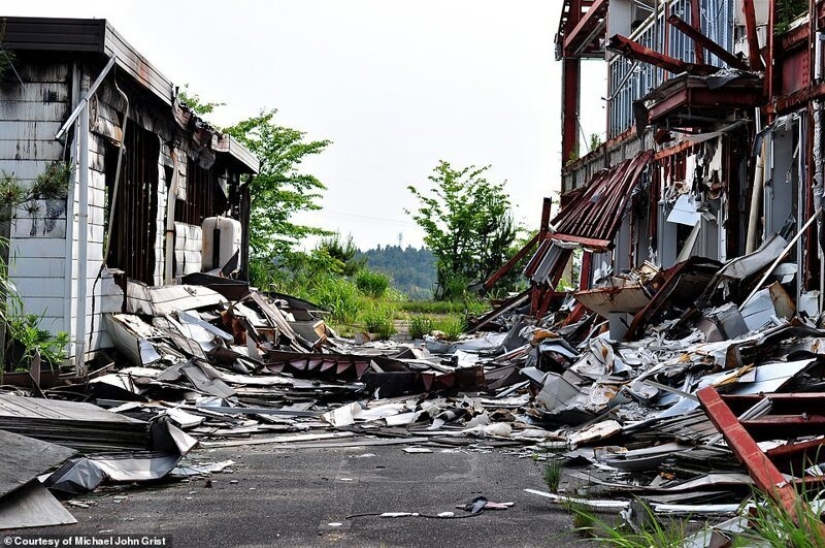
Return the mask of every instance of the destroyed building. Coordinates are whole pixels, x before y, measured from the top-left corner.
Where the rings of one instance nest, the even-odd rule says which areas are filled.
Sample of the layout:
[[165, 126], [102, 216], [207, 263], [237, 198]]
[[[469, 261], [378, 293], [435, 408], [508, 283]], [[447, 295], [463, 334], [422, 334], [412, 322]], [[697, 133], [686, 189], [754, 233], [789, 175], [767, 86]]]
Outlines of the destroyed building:
[[[565, 0], [556, 51], [564, 66], [562, 199], [559, 212], [545, 199], [540, 232], [483, 285], [490, 286], [523, 258], [530, 287], [474, 321], [468, 335], [453, 343], [434, 336], [403, 343], [341, 338], [325, 324], [318, 306], [292, 296], [256, 290], [240, 280], [200, 272], [243, 269], [248, 197], [239, 175], [255, 172], [257, 163], [237, 143], [214, 132], [177, 100], [174, 88], [102, 21], [9, 20], [4, 44], [15, 51], [17, 73], [2, 84], [3, 113], [12, 113], [1, 151], [18, 158], [1, 162], [29, 180], [56, 161], [76, 164], [69, 201], [18, 212], [10, 240], [18, 262], [11, 273], [26, 302], [72, 333], [76, 352], [112, 345], [118, 357], [85, 374], [71, 373], [50, 389], [11, 387], [0, 390], [0, 441], [15, 451], [0, 475], [0, 502], [18, 508], [20, 497], [36, 497], [54, 512], [37, 523], [0, 509], [0, 529], [74, 522], [55, 499], [97, 491], [102, 484], [210, 475], [234, 463], [189, 461], [196, 444], [209, 449], [267, 444], [284, 450], [402, 445], [489, 451], [506, 448], [516, 457], [564, 462], [569, 494], [524, 489], [556, 502], [620, 511], [633, 529], [645, 515], [630, 499], [641, 499], [654, 514], [733, 517], [684, 541], [689, 546], [724, 546], [753, 527], [747, 513], [760, 509], [756, 489], [794, 515], [808, 506], [795, 490], [824, 483], [825, 330], [821, 330], [823, 272], [821, 202], [822, 5], [799, 17], [777, 21], [781, 0]], [[577, 151], [579, 64], [586, 58], [604, 59], [609, 74], [607, 142], [580, 158]], [[217, 250], [205, 244], [211, 230], [226, 217], [240, 222], [239, 236]], [[562, 292], [557, 284], [571, 263], [578, 264], [577, 288]], [[21, 466], [21, 454], [52, 455]], [[818, 523], [823, 500], [811, 499]]]
[[[790, 249], [779, 269], [793, 280], [786, 285], [796, 306], [812, 314], [822, 310], [823, 259], [819, 211], [822, 193], [822, 31], [823, 3], [811, 3], [813, 12], [793, 14], [785, 0], [564, 0], [556, 40], [556, 58], [563, 65], [561, 211], [545, 212], [541, 234], [531, 244], [539, 247], [527, 269], [533, 285], [533, 311], [545, 312], [575, 248], [581, 251], [580, 289], [590, 289], [609, 276], [651, 263], [666, 270], [694, 255], [723, 262], [757, 250], [778, 234]], [[579, 140], [581, 99], [581, 63], [603, 63], [607, 75], [605, 141], [589, 152]], [[614, 323], [627, 323], [649, 301], [629, 294], [610, 305]]]
[[101, 315], [125, 310], [126, 279], [133, 281], [132, 290], [170, 284], [183, 275], [224, 267], [237, 251], [238, 259], [232, 270], [244, 269], [247, 256], [248, 189], [240, 176], [257, 172], [259, 160], [237, 142], [204, 122], [181, 102], [180, 90], [103, 19], [57, 19], [4, 17], [3, 47], [14, 56], [0, 87], [2, 126], [0, 133], [0, 170], [27, 187], [55, 165], [69, 168], [68, 199], [40, 199], [18, 208], [7, 234], [10, 244], [4, 257], [10, 265], [9, 278], [22, 298], [26, 313], [40, 316], [43, 330], [70, 333], [70, 352], [80, 366], [88, 352], [113, 346]]

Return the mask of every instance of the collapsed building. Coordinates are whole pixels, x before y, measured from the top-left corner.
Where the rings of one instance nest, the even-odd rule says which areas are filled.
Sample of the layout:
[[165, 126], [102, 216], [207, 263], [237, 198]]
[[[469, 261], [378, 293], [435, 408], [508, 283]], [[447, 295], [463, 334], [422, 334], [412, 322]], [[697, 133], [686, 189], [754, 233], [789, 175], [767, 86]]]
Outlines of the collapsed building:
[[[488, 450], [504, 447], [519, 457], [562, 460], [587, 493], [585, 498], [526, 489], [554, 501], [622, 511], [630, 525], [639, 527], [630, 498], [647, 501], [655, 514], [722, 515], [733, 518], [686, 541], [689, 546], [724, 546], [750, 527], [742, 508], [753, 508], [754, 486], [796, 513], [796, 487], [822, 484], [825, 365], [825, 331], [818, 329], [822, 306], [820, 100], [825, 94], [821, 81], [820, 5], [793, 21], [776, 21], [778, 1], [754, 4], [753, 0], [565, 0], [557, 50], [564, 67], [563, 194], [558, 214], [545, 199], [540, 232], [484, 285], [489, 286], [525, 257], [530, 287], [473, 323], [472, 334], [455, 343], [431, 337], [402, 344], [344, 340], [325, 324], [319, 307], [288, 295], [260, 292], [233, 274], [246, 265], [248, 195], [239, 175], [254, 173], [258, 165], [245, 149], [209, 128], [176, 99], [175, 89], [103, 21], [8, 20], [4, 45], [17, 53], [17, 76], [2, 83], [3, 110], [22, 119], [4, 124], [0, 166], [30, 180], [56, 160], [77, 165], [68, 200], [21, 211], [11, 225], [12, 277], [27, 304], [71, 333], [78, 365], [90, 349], [111, 348], [117, 359], [100, 360], [46, 386], [33, 370], [31, 389], [11, 388], [0, 392], [0, 437], [11, 455], [0, 477], [0, 529], [72, 523], [74, 518], [52, 497], [82, 495], [104, 484], [210, 475], [233, 463], [185, 462], [192, 448], [269, 444], [282, 448], [357, 447], [390, 444]], [[605, 57], [610, 71], [608, 141], [581, 158], [576, 145], [580, 61]], [[50, 513], [37, 520], [11, 512], [23, 498], [35, 497]], [[578, 264], [577, 291], [557, 290], [571, 263]], [[226, 218], [240, 222], [227, 244], [212, 230]], [[47, 455], [25, 463], [24, 454]]]
[[[800, 2], [739, 0], [597, 0], [565, 0], [556, 37], [556, 57], [563, 65], [561, 211], [551, 219], [546, 213], [538, 250], [527, 270], [533, 284], [533, 311], [545, 310], [575, 248], [582, 254], [578, 288], [588, 290], [610, 275], [642, 267], [647, 262], [666, 270], [696, 255], [722, 263], [754, 251], [779, 234], [787, 244], [786, 258], [777, 268], [791, 280], [785, 284], [796, 306], [812, 315], [821, 312], [824, 262], [821, 243], [822, 153], [822, 3], [801, 3], [801, 13], [790, 15]], [[605, 141], [583, 155], [579, 138], [581, 66], [587, 59], [604, 61], [607, 73]], [[630, 307], [618, 304], [612, 309], [614, 323], [630, 321], [643, 303], [637, 298]]]
[[71, 342], [69, 352], [80, 368], [91, 351], [112, 346], [102, 315], [127, 310], [126, 295], [134, 296], [145, 288], [168, 285], [184, 275], [222, 268], [237, 254], [232, 271], [245, 269], [249, 201], [248, 188], [240, 177], [258, 172], [258, 159], [235, 140], [209, 126], [181, 102], [180, 89], [127, 42], [107, 20], [4, 17], [3, 48], [14, 57], [0, 87], [3, 123], [1, 132], [0, 170], [28, 187], [55, 166], [64, 166], [69, 175], [65, 199], [36, 197], [33, 204], [19, 205], [12, 223], [7, 223], [5, 261], [9, 266], [9, 279], [22, 299], [26, 313], [40, 317], [43, 330], [68, 332]]

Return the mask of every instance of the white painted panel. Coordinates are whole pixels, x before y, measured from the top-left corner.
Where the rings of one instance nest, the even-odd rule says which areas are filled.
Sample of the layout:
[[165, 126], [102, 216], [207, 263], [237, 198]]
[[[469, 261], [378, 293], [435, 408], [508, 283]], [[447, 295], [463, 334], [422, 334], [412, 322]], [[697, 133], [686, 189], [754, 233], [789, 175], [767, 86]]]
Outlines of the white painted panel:
[[26, 179], [34, 180], [41, 174], [45, 172], [52, 162], [44, 160], [2, 160], [0, 163], [0, 170], [8, 174], [12, 174], [21, 180]]
[[[49, 278], [44, 276], [40, 278], [13, 278], [13, 282], [17, 288], [20, 295], [26, 297], [30, 296], [39, 297], [48, 297], [59, 298], [62, 302], [64, 298], [64, 288], [63, 279], [59, 278]], [[63, 311], [63, 306], [61, 303], [60, 311], [50, 311], [54, 314], [58, 312], [62, 315]]]
[[38, 238], [34, 239], [12, 240], [12, 257], [21, 257], [60, 258], [64, 258], [66, 248], [65, 241], [61, 239], [51, 238]]
[[17, 239], [52, 238], [57, 238], [64, 239], [66, 235], [66, 218], [51, 219], [45, 218], [42, 215], [34, 219], [24, 218], [15, 219], [13, 223], [11, 232], [12, 238]]
[[63, 259], [32, 257], [23, 257], [17, 256], [11, 263], [9, 267], [9, 274], [12, 279], [17, 280], [21, 278], [64, 278], [66, 271], [66, 261]]
[[25, 295], [24, 298], [25, 312], [54, 318], [58, 317], [62, 317], [64, 305], [64, 299], [61, 297], [42, 297]]

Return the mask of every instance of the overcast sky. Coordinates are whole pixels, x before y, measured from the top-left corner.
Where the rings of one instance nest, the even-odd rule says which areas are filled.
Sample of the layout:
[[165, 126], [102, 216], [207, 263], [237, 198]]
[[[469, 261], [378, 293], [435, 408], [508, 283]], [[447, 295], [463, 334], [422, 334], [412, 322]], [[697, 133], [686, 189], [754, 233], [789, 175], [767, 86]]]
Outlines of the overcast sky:
[[[187, 84], [205, 100], [228, 103], [209, 118], [216, 125], [228, 125], [266, 108], [278, 108], [277, 123], [305, 131], [311, 139], [330, 139], [334, 143], [320, 156], [305, 164], [305, 170], [316, 175], [329, 187], [322, 202], [323, 210], [301, 220], [348, 235], [363, 249], [396, 243], [403, 233], [403, 245], [421, 245], [423, 235], [403, 210], [416, 208], [407, 185], [427, 186], [427, 177], [441, 158], [458, 167], [491, 164], [489, 180], [506, 181], [518, 218], [529, 228], [537, 228], [542, 198], [559, 188], [561, 71], [554, 57], [554, 40], [561, 4], [558, 0], [318, 0], [221, 1], [39, 0], [32, 2], [4, 2], [4, 15], [107, 18], [134, 47], [177, 85]], [[592, 63], [582, 107], [583, 133], [603, 132], [604, 64]]]

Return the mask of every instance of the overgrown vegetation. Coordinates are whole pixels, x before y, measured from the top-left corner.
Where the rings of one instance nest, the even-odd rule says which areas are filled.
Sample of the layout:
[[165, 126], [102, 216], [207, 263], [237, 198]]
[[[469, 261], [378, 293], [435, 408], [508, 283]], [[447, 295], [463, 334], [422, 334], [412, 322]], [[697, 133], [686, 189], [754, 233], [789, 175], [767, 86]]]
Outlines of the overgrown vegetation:
[[421, 339], [426, 335], [430, 335], [433, 330], [433, 322], [431, 318], [427, 316], [415, 316], [410, 320], [409, 333], [410, 337], [414, 339]]
[[487, 279], [500, 268], [509, 257], [508, 253], [519, 229], [512, 216], [509, 197], [504, 190], [505, 183], [495, 184], [488, 181], [484, 176], [489, 166], [479, 168], [472, 166], [456, 170], [447, 162], [441, 161], [429, 177], [429, 189], [423, 191], [413, 186], [408, 187], [413, 196], [419, 200], [419, 208], [414, 212], [407, 211], [426, 234], [424, 241], [435, 257], [437, 284], [435, 295], [436, 300], [461, 300], [470, 285]]
[[778, 35], [787, 32], [794, 21], [806, 13], [809, 7], [809, 0], [777, 0], [775, 10], [774, 33]]
[[[59, 367], [66, 357], [66, 349], [69, 343], [69, 333], [59, 332], [55, 335], [42, 328], [42, 317], [27, 312], [22, 299], [9, 279], [8, 270], [8, 259], [9, 241], [0, 240], [0, 332], [0, 347], [2, 351], [2, 370], [28, 370], [37, 356], [51, 368]], [[68, 194], [72, 170], [69, 164], [60, 161], [50, 164], [29, 187], [24, 185], [12, 174], [0, 172], [0, 224], [7, 226], [16, 218], [18, 210], [23, 208], [32, 218], [40, 212], [39, 200], [65, 200]]]

